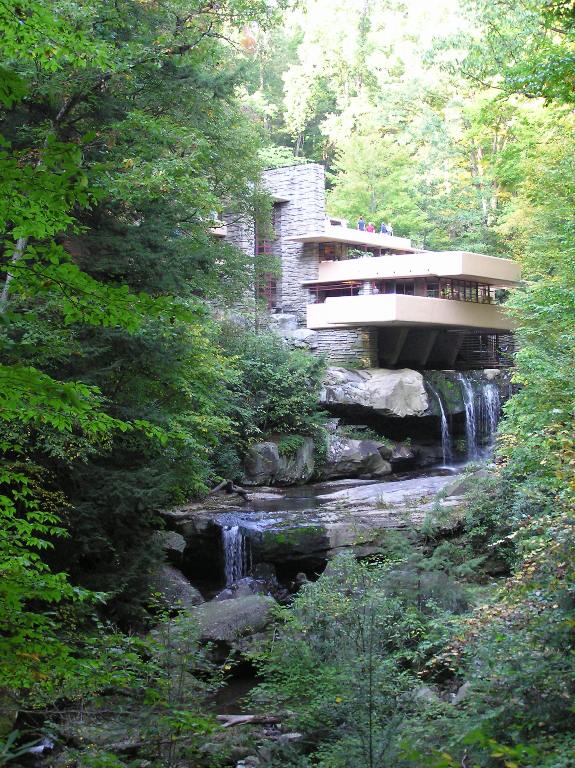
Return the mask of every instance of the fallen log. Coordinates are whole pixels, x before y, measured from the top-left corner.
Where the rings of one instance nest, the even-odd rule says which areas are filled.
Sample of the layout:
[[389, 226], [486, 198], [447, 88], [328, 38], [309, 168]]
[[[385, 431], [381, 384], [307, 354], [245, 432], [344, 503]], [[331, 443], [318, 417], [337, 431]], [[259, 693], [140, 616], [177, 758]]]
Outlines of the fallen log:
[[247, 714], [243, 715], [219, 715], [215, 718], [222, 723], [222, 727], [226, 728], [246, 724], [263, 724], [267, 725], [280, 723], [282, 719], [280, 716], [271, 716], [251, 714]]
[[215, 487], [209, 491], [209, 495], [215, 493], [223, 489], [227, 494], [235, 493], [239, 495], [247, 502], [249, 498], [247, 491], [243, 488], [234, 484], [232, 480], [224, 480]]

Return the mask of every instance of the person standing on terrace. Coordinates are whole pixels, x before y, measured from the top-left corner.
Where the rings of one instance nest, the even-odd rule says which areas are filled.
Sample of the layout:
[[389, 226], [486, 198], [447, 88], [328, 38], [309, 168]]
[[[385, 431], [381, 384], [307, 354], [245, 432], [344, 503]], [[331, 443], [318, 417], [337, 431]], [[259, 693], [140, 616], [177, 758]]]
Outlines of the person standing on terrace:
[[366, 230], [366, 231], [371, 233], [375, 233], [375, 226], [373, 222], [371, 222], [367, 225]]
[[391, 234], [389, 229], [385, 222], [382, 222], [380, 228], [380, 233], [383, 234], [387, 234], [387, 235]]
[[366, 223], [364, 218], [361, 214], [357, 224], [357, 229], [361, 231], [365, 231]]

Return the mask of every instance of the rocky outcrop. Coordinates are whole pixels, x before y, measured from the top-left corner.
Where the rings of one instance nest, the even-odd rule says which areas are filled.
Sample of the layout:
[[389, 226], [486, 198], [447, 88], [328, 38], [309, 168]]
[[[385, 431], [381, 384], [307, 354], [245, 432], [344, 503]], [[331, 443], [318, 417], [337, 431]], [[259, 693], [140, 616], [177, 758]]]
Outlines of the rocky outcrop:
[[348, 438], [335, 433], [328, 436], [327, 457], [320, 476], [324, 479], [349, 478], [379, 478], [391, 473], [391, 463], [387, 460], [391, 457], [392, 449], [383, 443], [371, 440], [360, 440]]
[[292, 485], [306, 483], [311, 477], [314, 470], [314, 443], [310, 437], [302, 437], [301, 446], [289, 454], [281, 451], [281, 443], [269, 441], [257, 443], [249, 448], [244, 463], [245, 476], [242, 482], [246, 485]]
[[[462, 501], [455, 484], [445, 494], [445, 489], [456, 479], [450, 474], [395, 481], [337, 480], [308, 486], [304, 489], [288, 488], [277, 494], [250, 495], [252, 500], [245, 510], [237, 511], [236, 503], [234, 514], [246, 540], [252, 566], [251, 576], [257, 579], [266, 577], [256, 569], [271, 564], [284, 574], [295, 574], [299, 571], [309, 574], [321, 572], [327, 561], [341, 551], [351, 551], [361, 557], [384, 551], [390, 530], [420, 527], [427, 516], [432, 514], [439, 528], [447, 532], [454, 530], [460, 523], [463, 512]], [[164, 513], [167, 523], [185, 537], [187, 542], [185, 568], [187, 573], [195, 578], [210, 572], [216, 582], [223, 573], [221, 534], [222, 505], [228, 502], [229, 497], [224, 496], [201, 503], [194, 503]], [[238, 591], [242, 597], [248, 597], [243, 589]], [[224, 597], [238, 597], [235, 593]], [[237, 602], [236, 598], [224, 602]]]
[[182, 609], [188, 609], [199, 605], [204, 602], [202, 595], [186, 578], [178, 569], [168, 565], [163, 565], [152, 578], [152, 589], [159, 594], [162, 600], [170, 611]]
[[201, 639], [205, 641], [228, 643], [232, 643], [239, 638], [263, 631], [272, 622], [274, 610], [277, 604], [273, 598], [263, 595], [252, 594], [227, 600], [206, 603], [191, 611], [191, 615], [198, 625]]
[[279, 452], [277, 443], [269, 441], [257, 443], [251, 446], [247, 452], [244, 461], [244, 473], [243, 484], [248, 485], [268, 485], [272, 483], [277, 473], [279, 466]]
[[352, 370], [336, 367], [332, 367], [327, 370], [320, 396], [320, 403], [332, 408], [351, 407], [368, 410], [384, 416], [401, 418], [409, 416], [424, 416], [429, 410], [429, 401], [423, 377], [419, 372], [409, 369], [394, 370], [374, 368], [362, 370]]
[[185, 539], [179, 534], [173, 531], [165, 530], [155, 532], [155, 538], [158, 543], [171, 563], [177, 566], [181, 565], [186, 544]]
[[318, 349], [318, 332], [299, 326], [297, 315], [289, 313], [274, 314], [270, 318], [270, 329], [277, 333], [290, 347], [312, 350]]
[[365, 478], [378, 479], [392, 472], [390, 460], [394, 449], [387, 444], [374, 440], [365, 440], [353, 439], [332, 431], [328, 434], [326, 457], [322, 468], [316, 468], [314, 458], [314, 442], [310, 437], [302, 438], [302, 446], [289, 455], [281, 452], [281, 443], [266, 441], [251, 446], [244, 461], [244, 476], [243, 483], [248, 486], [265, 485], [287, 486], [303, 484], [310, 480], [315, 470], [320, 479], [355, 478]]
[[[371, 483], [358, 481], [357, 485], [338, 486], [337, 482], [332, 485], [337, 489], [316, 496], [317, 507], [311, 515], [309, 511], [299, 517], [291, 513], [275, 513], [273, 524], [268, 527], [264, 523], [253, 543], [252, 552], [255, 560], [279, 564], [288, 561], [314, 563], [334, 557], [338, 552], [352, 551], [360, 557], [382, 552], [390, 530], [421, 526], [428, 515], [433, 514], [442, 530], [451, 531], [460, 523], [462, 511], [461, 497], [455, 495], [444, 498], [441, 492], [454, 480], [449, 476], [432, 476], [392, 482], [388, 481]], [[330, 484], [325, 483], [327, 491]]]
[[398, 443], [393, 447], [391, 455], [389, 458], [392, 463], [400, 463], [413, 462], [416, 455], [411, 446], [405, 443]]

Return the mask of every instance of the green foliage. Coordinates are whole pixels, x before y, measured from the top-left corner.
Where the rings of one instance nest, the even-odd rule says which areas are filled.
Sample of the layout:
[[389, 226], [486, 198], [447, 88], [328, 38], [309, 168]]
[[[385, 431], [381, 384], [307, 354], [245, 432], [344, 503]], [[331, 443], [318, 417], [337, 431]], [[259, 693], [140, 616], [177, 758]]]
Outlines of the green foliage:
[[14, 761], [24, 757], [32, 747], [37, 746], [38, 742], [34, 741], [23, 743], [19, 743], [22, 735], [20, 731], [14, 730], [9, 733], [5, 739], [0, 745], [0, 766], [10, 765]]
[[390, 447], [392, 447], [393, 443], [383, 435], [368, 427], [359, 427], [352, 425], [347, 425], [338, 425], [337, 431], [344, 436], [357, 440], [371, 440], [386, 444]]
[[[134, 742], [138, 761], [146, 759], [159, 766], [175, 766], [186, 760], [195, 765], [204, 765], [200, 750], [203, 743], [217, 728], [215, 718], [206, 712], [208, 699], [223, 685], [225, 669], [209, 660], [209, 648], [200, 644], [198, 627], [190, 617], [182, 614], [174, 618], [159, 614], [159, 627], [146, 637], [128, 636], [113, 632], [110, 627], [100, 626], [101, 634], [84, 637], [76, 686], [63, 689], [62, 694], [73, 698], [78, 706], [65, 714], [63, 723], [57, 718], [46, 723], [46, 727], [57, 741], [61, 739], [63, 748], [60, 757], [64, 765], [116, 766], [131, 765], [134, 758], [114, 745], [119, 742]], [[99, 686], [94, 688], [96, 672]]]
[[[308, 763], [320, 766], [399, 765], [401, 724], [420, 708], [414, 693], [420, 684], [417, 675], [447, 628], [439, 623], [443, 614], [432, 599], [422, 597], [416, 587], [414, 600], [400, 587], [394, 586], [391, 564], [368, 565], [356, 563], [353, 557], [341, 556], [332, 563], [317, 583], [306, 585], [296, 598], [293, 607], [284, 613], [285, 622], [261, 666], [264, 681], [253, 694], [256, 700], [275, 707], [282, 706], [294, 712], [291, 725], [304, 733], [310, 754]], [[286, 765], [299, 765], [288, 753], [277, 753], [274, 758]]]
[[280, 437], [278, 444], [279, 453], [286, 456], [295, 456], [299, 450], [304, 446], [304, 437], [297, 435], [285, 435]]
[[93, 604], [128, 627], [144, 619], [149, 576], [161, 556], [151, 542], [158, 509], [206, 490], [213, 472], [211, 454], [231, 428], [224, 401], [231, 368], [220, 352], [210, 316], [211, 307], [228, 304], [248, 283], [246, 257], [230, 246], [217, 244], [208, 230], [215, 211], [229, 201], [231, 215], [253, 212], [261, 194], [258, 187], [257, 133], [234, 99], [242, 74], [238, 57], [227, 41], [247, 24], [272, 25], [281, 3], [230, 1], [213, 7], [181, 1], [166, 3], [24, 0], [20, 3], [0, 2], [3, 62], [0, 95], [0, 225], [3, 233], [0, 342], [1, 558], [0, 622], [3, 647], [0, 686], [40, 706], [68, 693], [71, 701], [78, 695], [75, 680], [89, 693], [109, 681], [97, 659], [104, 650], [86, 640]]
[[269, 146], [261, 149], [258, 154], [262, 163], [265, 168], [273, 168], [301, 164], [307, 162], [306, 158], [296, 157], [293, 152], [289, 147], [279, 146]]
[[315, 429], [314, 436], [314, 477], [321, 477], [321, 472], [327, 461], [328, 453], [328, 445], [329, 435], [326, 429], [320, 426]]
[[221, 342], [227, 354], [239, 372], [234, 384], [231, 416], [242, 439], [259, 438], [271, 433], [309, 434], [318, 422], [317, 405], [320, 385], [325, 364], [322, 359], [298, 350], [290, 350], [276, 334], [270, 333], [257, 334], [250, 331], [242, 331], [232, 324], [222, 330]]
[[413, 156], [415, 149], [398, 144], [395, 138], [374, 140], [380, 134], [378, 126], [373, 126], [370, 130], [362, 125], [361, 132], [351, 137], [337, 157], [333, 166], [332, 187], [328, 200], [329, 210], [354, 222], [362, 215], [375, 223], [378, 231], [381, 221], [392, 222], [396, 234], [418, 237], [425, 228], [425, 219], [417, 200], [416, 169]]

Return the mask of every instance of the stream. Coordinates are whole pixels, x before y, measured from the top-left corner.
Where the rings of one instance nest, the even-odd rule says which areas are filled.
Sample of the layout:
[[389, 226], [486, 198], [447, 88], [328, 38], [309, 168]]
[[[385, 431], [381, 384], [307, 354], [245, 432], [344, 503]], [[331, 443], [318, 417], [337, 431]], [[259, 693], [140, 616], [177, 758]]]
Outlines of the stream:
[[[387, 530], [404, 528], [421, 520], [434, 504], [435, 496], [453, 481], [466, 464], [391, 475], [383, 481], [365, 480], [339, 480], [282, 489], [271, 489], [251, 494], [249, 507], [221, 513], [215, 517], [215, 523], [220, 528], [225, 584], [229, 586], [250, 574], [253, 566], [260, 561], [273, 564], [282, 580], [293, 578], [300, 570], [312, 578], [322, 571], [327, 560], [339, 551], [351, 548], [362, 556], [378, 551], [381, 545], [381, 539]], [[451, 500], [440, 501], [440, 506], [451, 507]]]

